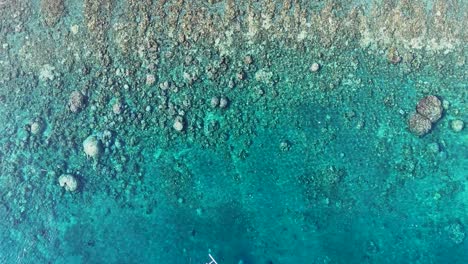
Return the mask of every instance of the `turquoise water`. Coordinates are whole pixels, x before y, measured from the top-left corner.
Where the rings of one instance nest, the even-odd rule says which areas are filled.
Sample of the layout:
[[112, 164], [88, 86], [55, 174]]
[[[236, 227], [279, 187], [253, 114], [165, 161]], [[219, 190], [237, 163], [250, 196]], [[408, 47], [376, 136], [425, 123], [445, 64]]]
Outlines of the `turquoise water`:
[[[210, 255], [220, 263], [468, 263], [467, 173], [468, 169], [467, 99], [468, 95], [466, 14], [468, 9], [465, 1], [192, 1], [72, 1], [68, 0], [0, 1], [0, 263], [210, 263]], [[419, 124], [410, 123], [416, 112]]]

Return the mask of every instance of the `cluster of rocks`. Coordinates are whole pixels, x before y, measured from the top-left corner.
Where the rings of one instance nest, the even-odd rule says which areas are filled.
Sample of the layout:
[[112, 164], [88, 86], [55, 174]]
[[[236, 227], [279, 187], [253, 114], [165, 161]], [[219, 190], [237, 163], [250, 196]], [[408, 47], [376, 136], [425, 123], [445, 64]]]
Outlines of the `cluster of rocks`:
[[229, 103], [229, 102], [228, 98], [224, 97], [224, 96], [219, 98], [219, 97], [215, 97], [217, 96], [211, 98], [210, 104], [212, 108], [215, 108], [220, 107], [218, 108], [223, 109], [227, 107]]
[[416, 112], [412, 113], [409, 118], [408, 121], [409, 130], [413, 133], [418, 136], [423, 136], [430, 132], [433, 126], [442, 116], [443, 111], [442, 102], [437, 97], [433, 95], [429, 95], [421, 99], [418, 103], [416, 108]]
[[[93, 160], [97, 160], [104, 150], [103, 149], [103, 145], [102, 140], [95, 135], [89, 135], [83, 142], [83, 150], [85, 154], [88, 158], [92, 158]], [[58, 179], [58, 184], [66, 190], [66, 191], [73, 192], [77, 191], [79, 187], [79, 182], [77, 177], [71, 174], [62, 174]], [[110, 131], [105, 131], [103, 134], [103, 138], [110, 137]]]

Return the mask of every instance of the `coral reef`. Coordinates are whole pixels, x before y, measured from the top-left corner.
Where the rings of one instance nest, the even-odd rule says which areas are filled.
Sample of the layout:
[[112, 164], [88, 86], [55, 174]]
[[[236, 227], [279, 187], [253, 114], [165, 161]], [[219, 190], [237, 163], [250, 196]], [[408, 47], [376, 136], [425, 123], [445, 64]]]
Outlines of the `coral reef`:
[[0, 206], [1, 263], [148, 263], [205, 263], [206, 250], [225, 262], [278, 263], [340, 263], [344, 262], [373, 263], [439, 262], [460, 263], [467, 258], [465, 230], [467, 219], [460, 208], [466, 208], [466, 103], [468, 96], [466, 68], [468, 35], [466, 28], [468, 2], [459, 0], [398, 0], [358, 1], [250, 0], [170, 1], [164, 0], [0, 1]]
[[100, 140], [95, 136], [93, 135], [89, 135], [83, 142], [83, 149], [87, 157], [94, 158], [92, 159], [97, 159], [102, 153], [102, 144]]
[[41, 11], [44, 21], [45, 25], [49, 26], [54, 26], [59, 20], [62, 16], [64, 12], [64, 0], [41, 0]]
[[462, 120], [456, 119], [458, 120], [452, 120], [450, 123], [450, 125], [451, 127], [454, 132], [461, 132], [464, 128], [464, 122]]
[[441, 101], [435, 96], [431, 95], [430, 95], [423, 98], [418, 102], [417, 107], [417, 112], [427, 118], [433, 123], [437, 122], [442, 116], [442, 114], [443, 110]]
[[430, 132], [432, 125], [431, 121], [426, 117], [418, 113], [415, 113], [411, 114], [408, 120], [408, 125], [411, 132], [419, 136], [422, 136]]
[[31, 123], [30, 128], [30, 130], [32, 134], [37, 135], [41, 134], [44, 131], [45, 127], [43, 121], [40, 119], [36, 119]]
[[68, 105], [70, 110], [75, 113], [81, 111], [85, 106], [86, 101], [86, 97], [79, 91], [73, 91], [70, 95]]
[[62, 174], [58, 179], [59, 185], [65, 189], [66, 191], [73, 192], [77, 191], [78, 187], [78, 182], [77, 180], [73, 175], [69, 174]]

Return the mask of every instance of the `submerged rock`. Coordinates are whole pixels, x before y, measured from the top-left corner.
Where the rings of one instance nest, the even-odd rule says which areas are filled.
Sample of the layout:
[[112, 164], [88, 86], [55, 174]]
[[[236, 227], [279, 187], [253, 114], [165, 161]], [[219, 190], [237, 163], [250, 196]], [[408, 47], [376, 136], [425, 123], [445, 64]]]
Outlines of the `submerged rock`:
[[36, 119], [31, 123], [30, 130], [32, 134], [37, 135], [41, 134], [44, 131], [45, 127], [44, 123], [40, 119]]
[[408, 125], [411, 132], [419, 136], [422, 136], [430, 132], [432, 125], [436, 123], [442, 116], [443, 110], [442, 103], [437, 97], [433, 95], [429, 95], [421, 99], [418, 103], [416, 107], [416, 112], [411, 115], [408, 120]]
[[441, 118], [443, 110], [442, 103], [436, 96], [430, 95], [423, 98], [418, 102], [417, 107], [417, 112], [422, 115], [429, 119], [432, 123], [436, 122]]
[[185, 126], [184, 121], [182, 116], [177, 116], [174, 121], [173, 127], [175, 130], [180, 132], [183, 131]]
[[432, 124], [430, 120], [424, 116], [418, 113], [414, 113], [409, 117], [408, 122], [409, 130], [416, 135], [421, 136], [425, 135], [425, 134], [429, 133], [432, 127]]
[[216, 97], [212, 97], [210, 103], [211, 107], [214, 108], [218, 107], [220, 102], [220, 99], [219, 98], [215, 96]]
[[451, 128], [454, 132], [461, 132], [463, 130], [464, 126], [464, 122], [461, 120], [452, 120], [450, 124]]
[[74, 91], [70, 94], [69, 101], [69, 108], [72, 112], [76, 112], [75, 113], [80, 111], [85, 107], [85, 103], [86, 99], [84, 95], [79, 91]]
[[88, 137], [87, 137], [83, 143], [83, 147], [85, 154], [89, 157], [94, 158], [94, 159], [99, 157], [102, 151], [102, 145], [100, 141], [96, 136], [92, 135]]
[[219, 101], [219, 107], [222, 109], [227, 108], [229, 104], [229, 102], [228, 98], [224, 97], [220, 97], [222, 98]]
[[316, 72], [319, 71], [320, 68], [320, 64], [316, 63], [313, 63], [310, 68], [311, 73], [312, 72]]
[[451, 241], [456, 244], [462, 244], [465, 239], [466, 235], [464, 226], [458, 221], [455, 222], [445, 227], [445, 229]]
[[72, 192], [76, 191], [78, 188], [78, 182], [76, 178], [72, 175], [68, 174], [63, 174], [58, 178], [59, 184], [62, 187], [67, 191]]
[[119, 100], [115, 102], [112, 107], [112, 110], [115, 115], [118, 115], [122, 113], [124, 106], [121, 101], [120, 102]]

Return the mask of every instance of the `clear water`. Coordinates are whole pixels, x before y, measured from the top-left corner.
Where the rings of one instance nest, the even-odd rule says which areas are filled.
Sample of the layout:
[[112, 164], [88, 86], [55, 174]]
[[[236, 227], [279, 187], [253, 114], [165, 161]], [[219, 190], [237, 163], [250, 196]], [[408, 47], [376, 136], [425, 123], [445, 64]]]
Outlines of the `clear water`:
[[[467, 4], [463, 1], [310, 1], [96, 1], [46, 0], [38, 1], [0, 1], [0, 263], [210, 263], [210, 256], [220, 263], [468, 263], [467, 220], [468, 133], [464, 125], [468, 119], [467, 102]], [[430, 111], [442, 111], [442, 116], [423, 137], [412, 133], [408, 123], [419, 102], [431, 94], [442, 104]], [[96, 140], [90, 145], [82, 145], [90, 135]], [[60, 186], [65, 175], [69, 175], [67, 186]], [[314, 63], [318, 64], [317, 72], [310, 69]]]

